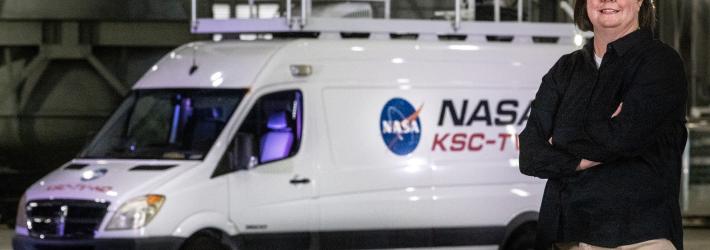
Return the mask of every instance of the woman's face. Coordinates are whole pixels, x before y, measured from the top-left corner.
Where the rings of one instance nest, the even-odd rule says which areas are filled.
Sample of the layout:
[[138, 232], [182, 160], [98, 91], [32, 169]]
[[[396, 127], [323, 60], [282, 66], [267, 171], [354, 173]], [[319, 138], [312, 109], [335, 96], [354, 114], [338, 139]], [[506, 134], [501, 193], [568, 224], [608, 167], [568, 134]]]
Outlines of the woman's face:
[[644, 0], [587, 0], [587, 13], [595, 32], [602, 31], [627, 30], [633, 29], [639, 26], [639, 22], [638, 18], [641, 5]]

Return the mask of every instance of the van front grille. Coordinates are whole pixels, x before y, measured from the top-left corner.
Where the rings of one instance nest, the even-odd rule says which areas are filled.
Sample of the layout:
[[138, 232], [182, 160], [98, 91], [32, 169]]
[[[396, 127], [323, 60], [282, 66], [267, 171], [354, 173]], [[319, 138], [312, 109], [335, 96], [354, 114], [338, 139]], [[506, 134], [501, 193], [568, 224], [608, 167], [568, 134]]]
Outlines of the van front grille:
[[33, 237], [45, 239], [89, 239], [94, 237], [94, 234], [105, 215], [110, 202], [101, 202], [86, 200], [35, 200], [27, 203], [26, 210], [29, 234]]

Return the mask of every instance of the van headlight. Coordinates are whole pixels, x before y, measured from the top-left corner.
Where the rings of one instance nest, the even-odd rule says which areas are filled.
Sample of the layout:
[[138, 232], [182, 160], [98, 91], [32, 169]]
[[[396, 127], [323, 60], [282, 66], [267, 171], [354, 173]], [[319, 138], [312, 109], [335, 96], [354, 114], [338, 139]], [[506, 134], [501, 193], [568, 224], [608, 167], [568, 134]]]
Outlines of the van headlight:
[[165, 200], [165, 196], [152, 194], [134, 198], [121, 205], [107, 225], [106, 230], [116, 230], [135, 229], [140, 228], [148, 224], [155, 215], [157, 215]]

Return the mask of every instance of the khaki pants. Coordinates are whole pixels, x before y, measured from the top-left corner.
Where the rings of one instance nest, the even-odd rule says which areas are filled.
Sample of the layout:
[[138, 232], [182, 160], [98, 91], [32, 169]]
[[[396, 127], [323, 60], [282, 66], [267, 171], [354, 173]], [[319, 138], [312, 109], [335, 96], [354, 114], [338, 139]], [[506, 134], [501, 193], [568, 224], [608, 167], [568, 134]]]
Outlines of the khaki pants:
[[609, 248], [599, 247], [591, 245], [584, 243], [559, 243], [555, 245], [562, 250], [677, 250], [670, 241], [665, 239], [655, 239], [634, 244], [621, 246], [614, 248]]

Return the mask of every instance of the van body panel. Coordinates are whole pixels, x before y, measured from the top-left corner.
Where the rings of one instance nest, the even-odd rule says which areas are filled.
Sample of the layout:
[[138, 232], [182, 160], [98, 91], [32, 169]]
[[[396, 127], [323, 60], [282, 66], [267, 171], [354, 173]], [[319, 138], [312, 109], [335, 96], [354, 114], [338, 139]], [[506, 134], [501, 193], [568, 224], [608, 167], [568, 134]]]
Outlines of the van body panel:
[[327, 87], [372, 85], [386, 87], [397, 87], [403, 83], [397, 79], [408, 79], [411, 87], [426, 86], [440, 88], [447, 85], [472, 87], [483, 86], [537, 87], [543, 75], [562, 54], [571, 52], [577, 47], [564, 45], [454, 42], [351, 40], [333, 41], [311, 40], [297, 40], [286, 45], [272, 58], [272, 62], [264, 68], [264, 73], [256, 84], [271, 84], [289, 81], [296, 78], [287, 74], [288, 65], [295, 64], [311, 65], [314, 70], [309, 80]]
[[[330, 153], [334, 160], [333, 166], [326, 166], [322, 169], [319, 198], [321, 230], [346, 229], [360, 229], [371, 227], [377, 229], [385, 229], [401, 227], [414, 228], [430, 227], [431, 223], [427, 217], [430, 205], [425, 197], [430, 197], [431, 171], [427, 166], [427, 152], [418, 148], [410, 155], [404, 157], [391, 153], [383, 141], [380, 130], [380, 118], [383, 104], [393, 97], [403, 94], [399, 88], [382, 89], [365, 86], [346, 88], [341, 87], [323, 88], [323, 98], [325, 114], [324, 118], [327, 122]], [[415, 107], [423, 107], [424, 103], [414, 100]], [[404, 137], [417, 136], [424, 131], [420, 131]], [[401, 118], [401, 113], [384, 114], [384, 116], [395, 115]]]
[[410, 187], [405, 188], [378, 190], [371, 190], [353, 193], [345, 193], [329, 196], [322, 196], [317, 200], [320, 212], [320, 231], [342, 231], [383, 230], [390, 229], [394, 230], [405, 229], [430, 228], [434, 225], [430, 216], [433, 203], [430, 198], [434, 192], [428, 187], [417, 188]]
[[[211, 173], [211, 166], [200, 165], [181, 175], [176, 177], [156, 188], [150, 193], [161, 194], [165, 196], [165, 202], [159, 212], [141, 231], [145, 234], [152, 236], [163, 235], [175, 236], [189, 234], [202, 230], [207, 222], [219, 222], [211, 226], [230, 232], [238, 232], [235, 223], [229, 219], [229, 197], [228, 180], [224, 178], [218, 178], [210, 179]], [[104, 233], [114, 233], [119, 234], [130, 230], [108, 230]], [[107, 237], [109, 235], [101, 235]]]
[[238, 223], [239, 231], [246, 233], [286, 232], [301, 231], [310, 231], [312, 223], [311, 213], [313, 209], [312, 194], [312, 186], [291, 184], [290, 180], [297, 176], [308, 176], [304, 172], [296, 170], [297, 161], [289, 159], [263, 165], [249, 171], [241, 171], [230, 175], [230, 197], [232, 209], [229, 217]]
[[481, 185], [470, 185], [437, 187], [434, 195], [437, 199], [432, 208], [431, 220], [436, 221], [437, 227], [468, 227], [473, 226], [477, 227], [497, 225], [505, 226], [517, 215], [527, 211], [538, 211], [545, 185], [525, 184], [483, 184]]
[[230, 43], [195, 42], [182, 46], [165, 56], [147, 72], [143, 76], [134, 86], [134, 88], [148, 89], [155, 88], [217, 88], [221, 87], [232, 88], [243, 88], [252, 86], [258, 74], [271, 57], [286, 42], [248, 43], [240, 43], [237, 47]]
[[172, 235], [176, 237], [187, 238], [200, 230], [207, 228], [213, 228], [218, 229], [230, 235], [234, 235], [238, 233], [236, 225], [232, 223], [230, 219], [223, 213], [208, 211], [192, 214], [192, 215], [179, 223]]
[[[173, 177], [177, 176], [200, 163], [199, 161], [155, 161], [133, 160], [100, 160], [78, 159], [71, 162], [77, 164], [88, 164], [84, 168], [77, 170], [66, 169], [61, 167], [39, 180], [27, 190], [27, 200], [42, 199], [84, 199], [88, 197], [105, 200], [113, 203], [110, 210], [116, 202], [120, 202], [125, 195], [130, 195], [137, 189], [151, 189], [163, 184]], [[177, 166], [166, 170], [152, 171], [139, 171], [130, 169], [140, 165], [173, 165]], [[103, 169], [107, 170], [101, 177], [91, 180], [82, 180], [82, 176], [87, 172]]]

